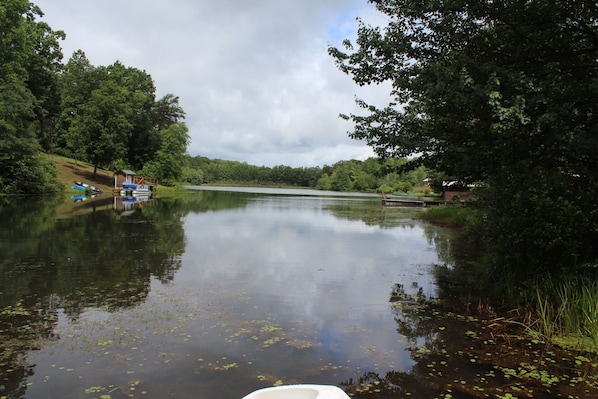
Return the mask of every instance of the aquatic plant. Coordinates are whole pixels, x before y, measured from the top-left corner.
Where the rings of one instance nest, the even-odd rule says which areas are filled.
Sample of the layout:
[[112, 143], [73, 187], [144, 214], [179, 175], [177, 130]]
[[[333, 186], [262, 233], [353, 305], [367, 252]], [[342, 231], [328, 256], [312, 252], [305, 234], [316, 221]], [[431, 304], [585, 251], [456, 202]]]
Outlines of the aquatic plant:
[[548, 340], [563, 346], [595, 352], [598, 348], [598, 284], [595, 280], [582, 276], [573, 277], [563, 278], [558, 281], [548, 280], [542, 287], [538, 287], [536, 308], [537, 320], [533, 327]]

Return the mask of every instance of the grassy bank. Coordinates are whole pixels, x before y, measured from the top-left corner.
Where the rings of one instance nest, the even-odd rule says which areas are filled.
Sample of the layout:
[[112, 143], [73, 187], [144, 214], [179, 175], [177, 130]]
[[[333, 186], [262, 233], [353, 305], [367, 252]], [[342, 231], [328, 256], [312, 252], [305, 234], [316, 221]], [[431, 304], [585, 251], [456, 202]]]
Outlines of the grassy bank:
[[[83, 182], [98, 188], [104, 193], [112, 194], [114, 190], [114, 172], [104, 169], [98, 168], [94, 177], [94, 168], [91, 164], [73, 159], [49, 153], [48, 158], [56, 165], [58, 172], [58, 178], [62, 181], [66, 188], [66, 194], [70, 196], [74, 194], [78, 195], [83, 191], [71, 189], [75, 181]], [[183, 191], [182, 186], [169, 187], [158, 185], [155, 195], [166, 196], [176, 194]]]
[[56, 165], [58, 172], [58, 177], [67, 188], [67, 192], [69, 195], [73, 193], [82, 194], [80, 190], [73, 190], [70, 188], [76, 180], [89, 184], [98, 188], [104, 192], [113, 192], [114, 182], [113, 172], [98, 168], [94, 177], [94, 168], [91, 164], [49, 153], [48, 158]]
[[421, 218], [436, 224], [445, 226], [462, 227], [466, 226], [468, 219], [471, 215], [471, 209], [464, 205], [451, 205], [449, 206], [438, 206], [430, 207], [420, 214]]
[[578, 276], [561, 277], [557, 280], [549, 279], [543, 282], [543, 286], [537, 290], [537, 301], [535, 307], [535, 319], [528, 326], [543, 339], [561, 346], [591, 352], [598, 352], [598, 283], [593, 276]]
[[[502, 320], [510, 320], [524, 327], [524, 331], [536, 341], [541, 341], [549, 345], [556, 345], [563, 348], [598, 353], [598, 283], [594, 272], [587, 276], [578, 275], [572, 276], [537, 276], [536, 293], [530, 292], [525, 303], [513, 303], [507, 298], [503, 298], [514, 307], [520, 308], [516, 312], [520, 317], [505, 316]], [[465, 205], [460, 206], [441, 206], [428, 208], [420, 214], [421, 218], [435, 224], [466, 229], [473, 215], [473, 210]], [[534, 287], [529, 287], [532, 292]]]

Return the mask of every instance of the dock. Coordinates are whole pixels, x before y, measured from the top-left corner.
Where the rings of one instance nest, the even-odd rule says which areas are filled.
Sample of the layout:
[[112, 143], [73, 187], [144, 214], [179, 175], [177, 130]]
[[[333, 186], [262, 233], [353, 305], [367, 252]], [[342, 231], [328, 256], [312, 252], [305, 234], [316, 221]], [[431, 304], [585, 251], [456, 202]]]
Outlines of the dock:
[[447, 203], [442, 200], [431, 199], [419, 198], [412, 198], [414, 199], [399, 197], [388, 197], [384, 196], [386, 197], [382, 197], [382, 205], [386, 206], [409, 207], [424, 207], [442, 205]]

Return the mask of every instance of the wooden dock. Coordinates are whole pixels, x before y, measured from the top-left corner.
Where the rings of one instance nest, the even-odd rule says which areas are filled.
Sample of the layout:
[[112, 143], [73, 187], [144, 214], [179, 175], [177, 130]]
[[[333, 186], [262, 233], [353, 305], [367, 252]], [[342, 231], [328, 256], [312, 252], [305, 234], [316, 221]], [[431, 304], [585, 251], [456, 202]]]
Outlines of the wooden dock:
[[446, 202], [442, 200], [428, 199], [415, 198], [411, 199], [410, 198], [390, 197], [382, 197], [382, 204], [385, 206], [410, 207], [422, 207], [435, 206], [439, 205], [446, 204]]

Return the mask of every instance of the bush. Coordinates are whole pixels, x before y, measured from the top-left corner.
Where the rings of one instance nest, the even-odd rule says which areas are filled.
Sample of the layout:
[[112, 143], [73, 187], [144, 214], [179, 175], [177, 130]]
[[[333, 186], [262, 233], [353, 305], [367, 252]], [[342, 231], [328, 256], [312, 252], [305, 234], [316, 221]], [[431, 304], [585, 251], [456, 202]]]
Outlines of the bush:
[[204, 176], [201, 170], [188, 167], [184, 167], [182, 173], [182, 181], [190, 185], [199, 185], [203, 184], [204, 180]]

